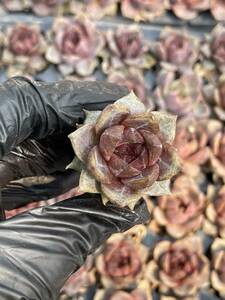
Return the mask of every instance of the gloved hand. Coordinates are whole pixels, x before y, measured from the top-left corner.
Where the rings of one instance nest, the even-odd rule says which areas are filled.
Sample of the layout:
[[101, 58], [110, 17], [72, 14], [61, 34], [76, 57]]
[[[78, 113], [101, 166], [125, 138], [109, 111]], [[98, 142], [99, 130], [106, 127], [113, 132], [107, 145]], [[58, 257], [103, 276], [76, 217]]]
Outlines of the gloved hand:
[[[111, 84], [91, 82], [73, 82], [67, 81], [51, 84], [33, 82], [23, 78], [14, 78], [0, 85], [0, 186], [4, 187], [2, 195], [2, 203], [5, 208], [10, 209], [21, 206], [30, 200], [39, 200], [46, 199], [64, 192], [78, 184], [79, 174], [72, 171], [64, 171], [65, 167], [73, 157], [73, 151], [66, 136], [74, 129], [76, 123], [83, 122], [83, 108], [91, 110], [102, 109], [108, 104], [127, 94], [127, 90]], [[133, 212], [128, 209], [119, 209], [112, 205], [102, 206], [99, 196], [87, 195], [70, 199], [52, 205], [32, 210], [0, 223], [0, 299], [5, 300], [44, 300], [57, 299], [60, 289], [68, 277], [83, 264], [85, 258], [107, 239], [113, 233], [125, 231], [134, 225], [146, 222], [149, 216], [144, 200], [138, 205]], [[35, 175], [50, 175], [51, 182], [27, 186], [18, 182], [10, 182], [14, 180]]]

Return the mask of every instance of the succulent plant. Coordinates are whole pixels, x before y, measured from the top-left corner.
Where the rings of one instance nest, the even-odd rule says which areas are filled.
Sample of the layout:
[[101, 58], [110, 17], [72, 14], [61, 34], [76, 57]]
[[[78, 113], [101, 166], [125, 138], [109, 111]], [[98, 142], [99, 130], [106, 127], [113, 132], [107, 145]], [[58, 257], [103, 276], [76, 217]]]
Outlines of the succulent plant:
[[102, 36], [96, 29], [93, 23], [84, 17], [78, 17], [80, 18], [70, 19], [62, 18], [56, 19], [50, 34], [51, 44], [48, 48], [46, 55], [47, 60], [52, 63], [58, 65], [59, 69], [64, 76], [71, 74], [74, 72], [81, 76], [87, 76], [91, 75], [98, 64], [97, 56], [99, 55], [104, 43]]
[[146, 107], [147, 109], [152, 110], [154, 109], [154, 105], [153, 100], [150, 94], [150, 90], [147, 88], [144, 77], [143, 73], [139, 70], [135, 68], [131, 68], [128, 70], [114, 71], [109, 74], [108, 75], [108, 81], [120, 85], [125, 86], [130, 90], [128, 91], [133, 91], [137, 97], [141, 100]]
[[199, 12], [207, 10], [210, 8], [210, 0], [170, 0], [170, 7], [174, 14], [179, 18], [185, 20], [190, 20], [195, 18], [198, 16]]
[[175, 137], [174, 144], [178, 151], [178, 153], [184, 165], [188, 163], [199, 165], [203, 164], [208, 160], [209, 156], [209, 150], [208, 143], [209, 141], [208, 126], [211, 126], [214, 121], [206, 119], [207, 120], [194, 120], [190, 121], [189, 119], [182, 119], [178, 120], [177, 125], [176, 135]]
[[172, 241], [162, 241], [156, 244], [153, 254], [153, 260], [148, 265], [146, 271], [146, 277], [152, 282], [155, 287], [158, 286], [162, 294], [166, 295], [175, 296], [175, 299], [182, 297], [186, 299], [186, 298], [194, 296], [200, 288], [207, 287], [209, 283], [209, 262], [203, 252], [202, 242], [201, 239], [196, 236], [191, 236], [184, 239], [171, 242]]
[[201, 51], [203, 55], [203, 59], [204, 61], [204, 58], [212, 69], [211, 64], [213, 63], [220, 72], [223, 73], [225, 69], [225, 28], [223, 25], [219, 24], [220, 25], [215, 26], [211, 33], [208, 35], [206, 35], [205, 41], [201, 47]]
[[167, 27], [161, 31], [159, 40], [152, 45], [151, 49], [158, 59], [162, 67], [166, 68], [166, 69], [174, 71], [178, 70], [182, 72], [192, 68], [194, 64], [198, 58], [199, 52], [199, 40], [195, 37], [191, 36], [187, 31], [183, 30], [177, 30]]
[[151, 292], [149, 282], [148, 284], [147, 280], [143, 280], [138, 283], [138, 284], [137, 288], [129, 292], [121, 290], [110, 290], [112, 289], [106, 290], [98, 290], [95, 295], [94, 300], [152, 300]]
[[[132, 209], [140, 198], [145, 195], [161, 195], [169, 192], [169, 179], [177, 173], [179, 169], [179, 160], [176, 150], [171, 144], [174, 138], [175, 132], [176, 117], [165, 113], [153, 112], [149, 112], [140, 100], [132, 93], [120, 99], [113, 104], [108, 106], [101, 112], [88, 112], [85, 124], [78, 129], [73, 133], [69, 135], [76, 155], [75, 161], [79, 160], [84, 165], [81, 174], [79, 187], [81, 192], [101, 193], [104, 204], [109, 201], [116, 204], [121, 207], [128, 206]], [[69, 166], [76, 169], [76, 163], [74, 162]]]
[[4, 43], [4, 50], [2, 56], [2, 63], [8, 67], [8, 76], [17, 75], [22, 75], [27, 74], [32, 75], [43, 70], [47, 66], [46, 62], [44, 58], [44, 54], [47, 46], [43, 36], [42, 36], [40, 27], [36, 25], [28, 25], [21, 23], [19, 23], [11, 27], [8, 27], [6, 31]]
[[211, 282], [212, 286], [219, 294], [222, 300], [225, 296], [225, 241], [222, 239], [216, 238], [213, 243], [211, 247], [212, 257], [212, 263]]
[[106, 243], [102, 252], [96, 259], [96, 268], [98, 272], [101, 276], [101, 282], [105, 288], [113, 288], [117, 289], [126, 288], [134, 288], [137, 286], [138, 282], [143, 274], [145, 264], [147, 257], [148, 252], [146, 247], [141, 244], [136, 243], [127, 237], [120, 234], [118, 234], [111, 237]]
[[166, 5], [167, 2], [164, 0], [121, 0], [121, 11], [123, 16], [127, 18], [132, 19], [136, 22], [143, 21], [151, 21], [157, 17], [161, 16], [165, 11], [167, 6]]
[[30, 8], [31, 2], [31, 0], [2, 0], [1, 2], [4, 8], [9, 11], [23, 11], [29, 8]]
[[211, 0], [211, 13], [216, 20], [219, 21], [224, 21], [225, 19], [225, 4], [223, 0]]
[[200, 119], [209, 117], [209, 108], [204, 100], [202, 88], [202, 82], [201, 78], [192, 72], [183, 73], [176, 79], [176, 73], [171, 71], [163, 70], [159, 74], [157, 80], [157, 85], [154, 93], [156, 106], [157, 104], [161, 110], [166, 110], [180, 117], [185, 116], [187, 117]]
[[206, 200], [204, 195], [192, 179], [186, 176], [182, 175], [176, 179], [174, 183], [173, 182], [172, 194], [170, 195], [159, 197], [158, 201], [158, 205], [154, 208], [154, 217], [156, 221], [159, 225], [164, 227], [169, 234], [173, 237], [178, 239], [197, 230], [201, 228], [203, 222], [204, 216], [204, 212]]
[[124, 68], [124, 66], [132, 66], [137, 67], [141, 69], [149, 69], [155, 64], [155, 60], [149, 52], [149, 46], [143, 37], [138, 27], [134, 25], [129, 26], [120, 26], [116, 31], [108, 30], [106, 33], [106, 38], [108, 49], [108, 51], [103, 51], [102, 54], [103, 60], [102, 67], [104, 72], [107, 73], [112, 70]]
[[96, 19], [100, 19], [105, 16], [112, 16], [116, 15], [117, 11], [118, 4], [119, 0], [87, 0], [87, 2], [84, 6], [84, 12], [91, 18]]
[[57, 8], [65, 2], [65, 0], [30, 0], [32, 1], [31, 4], [32, 11], [37, 15], [41, 16], [45, 16], [50, 15], [56, 12]]
[[204, 230], [208, 235], [215, 236], [220, 236], [225, 239], [225, 186], [218, 187], [214, 185], [208, 187], [207, 197], [209, 201], [207, 206], [206, 213], [206, 217], [204, 221]]

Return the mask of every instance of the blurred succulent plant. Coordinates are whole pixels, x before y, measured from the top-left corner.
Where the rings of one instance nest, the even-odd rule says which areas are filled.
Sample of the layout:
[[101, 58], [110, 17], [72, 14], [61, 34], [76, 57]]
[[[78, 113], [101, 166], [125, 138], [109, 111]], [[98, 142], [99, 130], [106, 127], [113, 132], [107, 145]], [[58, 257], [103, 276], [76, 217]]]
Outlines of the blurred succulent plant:
[[176, 73], [171, 71], [162, 70], [159, 74], [157, 80], [157, 85], [154, 94], [155, 102], [161, 110], [166, 110], [180, 117], [183, 116], [200, 119], [205, 118], [209, 116], [209, 106], [205, 103], [202, 91], [202, 82], [201, 78], [194, 73], [190, 72], [184, 73], [177, 78], [176, 77]]
[[215, 239], [211, 247], [212, 257], [212, 263], [211, 282], [212, 286], [219, 294], [221, 298], [219, 299], [224, 299], [225, 297], [225, 240], [217, 238], [218, 239]]
[[156, 56], [160, 62], [161, 66], [169, 70], [176, 71], [176, 70], [183, 71], [187, 71], [188, 69], [192, 69], [193, 64], [195, 63], [198, 58], [199, 52], [199, 41], [196, 37], [192, 37], [187, 31], [175, 30], [171, 28], [167, 27], [161, 31], [159, 40], [151, 46], [153, 52]]
[[[189, 119], [183, 119], [178, 120], [177, 125], [176, 135], [175, 137], [174, 144], [178, 151], [179, 155], [182, 160], [182, 163], [185, 165], [188, 163], [192, 164], [201, 165], [207, 161], [209, 157], [209, 150], [208, 143], [209, 141], [208, 128], [214, 121], [209, 119], [205, 120], [194, 120], [190, 121]], [[185, 166], [184, 167], [184, 172], [185, 170]]]
[[105, 16], [112, 16], [116, 15], [117, 11], [118, 5], [119, 0], [86, 0], [86, 2], [84, 5], [84, 11], [90, 18], [95, 19], [100, 19]]
[[201, 51], [203, 55], [203, 60], [208, 60], [208, 64], [209, 64], [213, 62], [218, 70], [223, 73], [225, 69], [225, 28], [223, 25], [219, 24], [219, 25], [215, 26], [211, 33], [210, 34], [206, 36], [205, 41], [202, 46]]
[[25, 11], [25, 10], [30, 8], [31, 4], [31, 0], [2, 0], [1, 2], [5, 9], [9, 11]]
[[103, 51], [102, 54], [103, 59], [102, 68], [105, 73], [111, 72], [111, 70], [124, 68], [124, 66], [134, 66], [141, 69], [148, 69], [152, 67], [155, 63], [154, 59], [149, 53], [149, 47], [147, 43], [144, 39], [138, 27], [134, 25], [130, 26], [120, 26], [116, 31], [108, 30], [106, 33], [106, 39], [108, 47], [108, 51]]
[[44, 54], [46, 50], [46, 43], [41, 33], [40, 27], [36, 25], [28, 25], [21, 23], [19, 23], [11, 27], [8, 27], [6, 31], [4, 45], [5, 46], [2, 57], [2, 61], [8, 68], [8, 76], [30, 74], [28, 75], [32, 75], [43, 70], [47, 66], [46, 62], [44, 58]]
[[92, 270], [93, 264], [93, 256], [89, 256], [83, 266], [77, 271], [73, 274], [71, 276], [67, 281], [64, 286], [62, 290], [64, 292], [68, 295], [68, 296], [73, 297], [79, 294], [79, 295], [84, 294], [87, 292], [87, 288], [95, 283], [96, 277], [95, 279], [93, 268]]
[[207, 287], [209, 282], [209, 264], [208, 260], [204, 254], [201, 239], [195, 236], [191, 236], [184, 239], [172, 242], [170, 241], [163, 241], [158, 243], [155, 248], [153, 254], [153, 260], [147, 265], [146, 276], [152, 282], [155, 287], [158, 287], [162, 294], [173, 296], [177, 299], [180, 297], [190, 297], [196, 294], [199, 289], [203, 287]]
[[152, 298], [149, 283], [145, 280], [143, 280], [139, 282], [137, 288], [129, 292], [120, 290], [98, 290], [95, 295], [94, 300], [152, 300]]
[[[81, 192], [101, 193], [102, 197], [103, 203], [111, 202], [116, 204], [121, 207], [128, 206], [132, 209], [141, 197], [145, 195], [163, 195], [169, 193], [169, 179], [177, 173], [179, 169], [179, 160], [176, 150], [171, 144], [174, 138], [175, 132], [176, 117], [166, 113], [152, 112], [147, 111], [143, 103], [132, 93], [120, 99], [113, 104], [108, 106], [101, 112], [88, 112], [84, 127], [83, 125], [73, 133], [69, 135], [76, 155], [75, 161], [80, 160], [83, 165], [79, 187]], [[74, 161], [69, 168], [76, 168]]]
[[105, 288], [113, 288], [117, 289], [124, 288], [135, 288], [138, 282], [143, 274], [145, 263], [147, 259], [148, 251], [146, 247], [138, 243], [134, 243], [133, 240], [123, 236], [122, 234], [118, 234], [111, 237], [107, 242], [104, 248], [102, 253], [96, 258], [96, 268], [101, 276], [101, 282]]
[[225, 21], [225, 4], [224, 0], [211, 0], [211, 13], [216, 20], [219, 21]]
[[198, 16], [199, 12], [207, 10], [210, 8], [210, 0], [170, 0], [170, 7], [174, 14], [179, 18], [185, 20], [190, 20], [195, 18]]
[[214, 135], [211, 135], [210, 146], [211, 146], [210, 159], [212, 168], [214, 175], [216, 175], [223, 179], [224, 183], [225, 181], [225, 134], [223, 128], [222, 130], [222, 125], [223, 124], [218, 124], [218, 129], [220, 125], [220, 129], [216, 130], [218, 131], [215, 130]]
[[219, 188], [214, 185], [208, 187], [207, 197], [209, 201], [206, 211], [206, 217], [204, 221], [204, 230], [207, 234], [212, 236], [216, 236], [220, 235], [223, 238], [225, 238], [225, 186], [223, 186]]
[[109, 74], [108, 75], [108, 81], [120, 85], [125, 86], [130, 90], [128, 91], [133, 91], [138, 98], [143, 102], [147, 109], [152, 110], [154, 109], [154, 105], [153, 100], [150, 95], [150, 91], [146, 86], [146, 85], [143, 73], [139, 70], [135, 68], [131, 68], [128, 70], [114, 71]]
[[93, 23], [84, 17], [80, 17], [74, 19], [62, 18], [56, 19], [50, 34], [51, 44], [48, 48], [46, 55], [47, 60], [52, 63], [58, 65], [59, 69], [64, 76], [71, 74], [74, 72], [81, 76], [87, 76], [91, 75], [98, 64], [97, 56], [99, 55], [101, 50], [104, 45], [104, 41], [100, 33], [96, 29]]
[[160, 16], [164, 13], [167, 7], [166, 4], [168, 3], [164, 0], [121, 0], [121, 11], [123, 16], [127, 18], [132, 19], [136, 22], [143, 21], [151, 21]]
[[192, 179], [183, 175], [178, 177], [173, 184], [172, 194], [167, 196], [163, 196], [158, 199], [158, 204], [154, 210], [154, 216], [156, 221], [159, 225], [164, 227], [169, 234], [173, 237], [177, 239], [183, 237], [188, 234], [201, 228], [203, 222], [205, 205], [206, 200], [204, 195]]
[[31, 6], [32, 10], [36, 15], [43, 16], [52, 15], [50, 14], [56, 13], [56, 12], [60, 5], [61, 5], [66, 1], [64, 0], [31, 0]]

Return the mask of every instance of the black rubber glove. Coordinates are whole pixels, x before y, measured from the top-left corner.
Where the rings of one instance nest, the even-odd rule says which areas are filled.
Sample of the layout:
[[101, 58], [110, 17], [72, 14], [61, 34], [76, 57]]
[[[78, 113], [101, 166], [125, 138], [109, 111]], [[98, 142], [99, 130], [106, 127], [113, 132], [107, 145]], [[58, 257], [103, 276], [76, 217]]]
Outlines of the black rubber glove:
[[[17, 77], [0, 84], [0, 186], [5, 187], [2, 192], [3, 198], [3, 204], [5, 208], [10, 209], [17, 207], [31, 201], [43, 200], [65, 192], [73, 188], [77, 175], [71, 171], [65, 171], [65, 168], [74, 157], [74, 153], [67, 135], [75, 129], [77, 123], [82, 123], [84, 116], [83, 109], [92, 110], [101, 110], [107, 105], [122, 97], [128, 93], [127, 89], [116, 85], [104, 82], [84, 82], [64, 81], [56, 83], [46, 83], [31, 81], [25, 78]], [[13, 183], [10, 181], [25, 177], [45, 175], [51, 174], [51, 184], [38, 186], [34, 185], [28, 186], [20, 182]], [[18, 198], [15, 197], [15, 191], [18, 196]], [[13, 197], [14, 201], [10, 202]]]
[[133, 213], [128, 209], [121, 209], [119, 210], [112, 205], [103, 206], [100, 200], [90, 197], [66, 200], [52, 206], [36, 209], [20, 215], [0, 223], [0, 249], [1, 253], [0, 258], [0, 300], [47, 300], [58, 299], [59, 292], [67, 278], [84, 263], [85, 259], [113, 233], [125, 231], [136, 224], [146, 222], [149, 216], [145, 203], [143, 202], [137, 206]]
[[[113, 233], [124, 231], [136, 224], [146, 222], [149, 216], [144, 200], [136, 207], [134, 212], [127, 209], [118, 209], [111, 205], [103, 206], [98, 198], [93, 198], [93, 194], [64, 201], [52, 206], [36, 209], [0, 223], [1, 254], [0, 259], [0, 299], [40, 300], [56, 299], [60, 289], [70, 274], [82, 265], [86, 257], [100, 245]], [[0, 155], [3, 156], [0, 166], [0, 173], [1, 187], [9, 181], [26, 176], [45, 175], [51, 174], [53, 180], [46, 184], [24, 186], [17, 200], [22, 199], [16, 204], [20, 206], [29, 197], [37, 199], [38, 195], [48, 197], [64, 191], [77, 184], [79, 175], [71, 171], [67, 171], [66, 176], [62, 171], [73, 155], [71, 148], [66, 146], [67, 134], [73, 130], [75, 122], [82, 122], [83, 116], [82, 108], [91, 109], [101, 109], [106, 105], [116, 100], [127, 93], [127, 90], [113, 85], [102, 83], [77, 83], [68, 81], [54, 84], [35, 83], [22, 78], [9, 80], [0, 86]], [[3, 191], [3, 203], [7, 202], [10, 210], [16, 201], [12, 196], [17, 194], [22, 183], [16, 182], [10, 184]], [[57, 140], [61, 150], [55, 149], [53, 141]], [[4, 194], [10, 201], [4, 202]], [[56, 189], [56, 182], [60, 183]], [[26, 197], [22, 197], [23, 191]]]

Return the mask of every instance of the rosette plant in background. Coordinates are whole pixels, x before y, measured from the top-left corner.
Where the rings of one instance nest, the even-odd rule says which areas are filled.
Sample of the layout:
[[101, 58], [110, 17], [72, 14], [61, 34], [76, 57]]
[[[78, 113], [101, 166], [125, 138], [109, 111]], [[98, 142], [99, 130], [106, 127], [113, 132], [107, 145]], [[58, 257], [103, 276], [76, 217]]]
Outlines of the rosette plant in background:
[[171, 242], [172, 241], [162, 241], [157, 244], [156, 245], [153, 252], [153, 258], [147, 266], [146, 277], [152, 282], [153, 286], [158, 287], [162, 295], [169, 296], [171, 300], [182, 298], [188, 299], [195, 296], [200, 289], [209, 286], [209, 278], [210, 274], [209, 269], [209, 262], [203, 251], [203, 247], [201, 239], [195, 236], [191, 236], [184, 239]]
[[69, 135], [76, 155], [75, 159], [69, 167], [76, 168], [78, 164], [82, 167], [79, 188], [80, 192], [101, 193], [102, 199], [104, 203], [111, 202], [116, 204], [121, 207], [128, 206], [133, 209], [135, 205], [142, 196], [149, 195], [155, 196], [169, 193], [170, 178], [178, 173], [180, 166], [179, 160], [176, 149], [172, 145], [175, 135], [176, 117], [170, 114], [153, 111], [148, 111], [142, 102], [132, 93], [120, 99], [113, 104], [108, 106], [101, 112], [87, 112], [87, 117], [84, 125], [79, 128], [73, 133]]
[[43, 70], [47, 65], [44, 55], [47, 46], [43, 35], [42, 35], [40, 27], [37, 25], [28, 25], [21, 23], [15, 25], [6, 29], [4, 43], [4, 50], [2, 56], [2, 63], [7, 66], [8, 76], [10, 77], [14, 75], [33, 75]]
[[210, 7], [210, 0], [170, 0], [170, 7], [174, 14], [179, 18], [185, 20], [190, 20], [196, 18], [200, 12], [208, 10]]
[[125, 86], [130, 90], [128, 91], [133, 91], [138, 98], [143, 102], [147, 109], [152, 110], [154, 109], [154, 105], [153, 100], [151, 96], [150, 91], [145, 82], [144, 75], [142, 71], [135, 68], [130, 68], [129, 70], [125, 70], [121, 71], [117, 70], [114, 71], [109, 74], [107, 80], [110, 82], [115, 83], [119, 85]]
[[162, 110], [166, 110], [181, 117], [187, 117], [200, 119], [208, 117], [210, 113], [209, 108], [207, 104], [204, 100], [203, 89], [203, 83], [201, 78], [196, 74], [191, 71], [186, 73], [184, 73], [177, 77], [175, 72], [165, 70], [161, 70], [158, 75], [156, 88], [154, 92], [154, 96], [156, 105]]
[[31, 4], [32, 11], [37, 15], [44, 16], [55, 14], [58, 12], [60, 12], [60, 9], [65, 2], [68, 2], [68, 0], [30, 0]]
[[98, 32], [94, 24], [84, 17], [77, 17], [79, 18], [72, 19], [62, 18], [56, 19], [51, 32], [49, 34], [50, 44], [46, 53], [46, 58], [49, 62], [57, 65], [61, 73], [65, 76], [70, 74], [75, 73], [81, 76], [88, 76], [92, 74], [98, 65], [98, 57], [104, 45], [104, 41], [102, 36], [100, 32]]
[[130, 237], [119, 234], [111, 237], [106, 243], [102, 252], [96, 259], [96, 268], [97, 272], [101, 275], [101, 279], [102, 285], [106, 288], [120, 289], [123, 288], [136, 288], [139, 280], [141, 280], [146, 264], [148, 253], [147, 249], [144, 245], [134, 242]]
[[214, 18], [218, 21], [224, 21], [225, 19], [225, 2], [222, 0], [211, 0], [211, 12]]
[[117, 69], [124, 68], [124, 66], [131, 66], [136, 67], [142, 69], [150, 69], [155, 64], [155, 60], [149, 52], [149, 46], [146, 40], [144, 40], [141, 32], [138, 26], [121, 26], [115, 31], [110, 30], [106, 32], [107, 50], [102, 52], [103, 60], [102, 67], [104, 72], [107, 73], [113, 70]]
[[127, 18], [132, 19], [137, 22], [142, 21], [151, 21], [165, 13], [167, 6], [166, 7], [167, 2], [164, 0], [150, 0], [152, 1], [146, 0], [121, 0], [121, 11], [123, 16]]
[[187, 31], [175, 30], [169, 27], [165, 27], [160, 34], [159, 40], [151, 45], [151, 49], [155, 55], [158, 59], [162, 67], [169, 70], [175, 71], [177, 70], [182, 72], [192, 68], [194, 64], [197, 60], [199, 55], [199, 49], [200, 43], [199, 39], [190, 35]]

